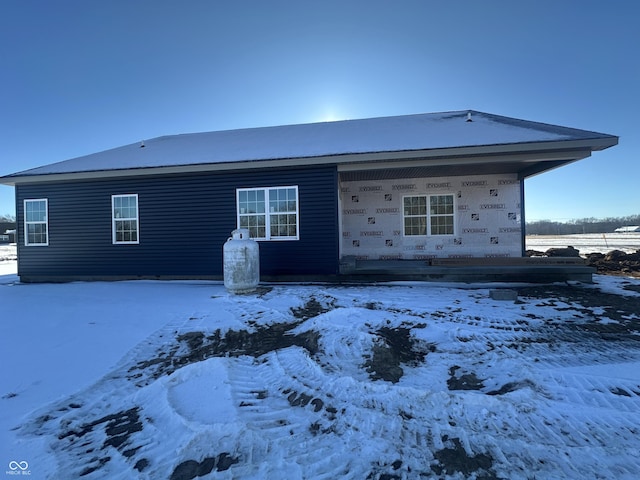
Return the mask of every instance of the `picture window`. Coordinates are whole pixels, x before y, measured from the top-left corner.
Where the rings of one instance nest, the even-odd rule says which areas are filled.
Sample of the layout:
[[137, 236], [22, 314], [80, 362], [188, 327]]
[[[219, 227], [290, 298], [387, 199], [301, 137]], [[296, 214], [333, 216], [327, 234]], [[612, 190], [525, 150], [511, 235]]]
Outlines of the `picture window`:
[[404, 236], [424, 236], [453, 235], [455, 222], [454, 211], [454, 195], [421, 195], [407, 196], [403, 198]]
[[299, 240], [299, 213], [298, 186], [289, 186], [287, 187], [276, 187], [245, 189], [237, 189], [237, 222], [238, 228], [244, 228], [249, 230], [251, 239], [260, 240]]

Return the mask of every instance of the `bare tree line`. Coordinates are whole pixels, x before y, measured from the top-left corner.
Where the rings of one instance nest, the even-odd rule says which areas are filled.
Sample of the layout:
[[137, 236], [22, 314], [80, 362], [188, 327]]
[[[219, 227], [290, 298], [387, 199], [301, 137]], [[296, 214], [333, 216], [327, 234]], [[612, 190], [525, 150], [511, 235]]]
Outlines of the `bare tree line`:
[[565, 222], [561, 222], [546, 220], [535, 221], [526, 223], [526, 235], [562, 235], [575, 234], [598, 233], [607, 233], [612, 232], [619, 227], [631, 225], [640, 225], [640, 215], [632, 215], [623, 217], [610, 217], [601, 219], [591, 218], [576, 219]]

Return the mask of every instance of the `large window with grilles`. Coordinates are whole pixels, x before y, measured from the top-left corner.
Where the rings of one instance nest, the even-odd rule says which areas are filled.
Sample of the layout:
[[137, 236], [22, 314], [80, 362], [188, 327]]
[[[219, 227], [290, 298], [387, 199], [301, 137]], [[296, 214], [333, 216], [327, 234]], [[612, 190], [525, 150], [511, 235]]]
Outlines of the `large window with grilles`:
[[285, 187], [272, 187], [237, 189], [237, 220], [238, 228], [245, 228], [249, 230], [251, 239], [260, 240], [299, 240], [299, 211], [298, 186], [287, 186]]
[[449, 194], [443, 195], [416, 195], [403, 197], [404, 236], [450, 235], [454, 235], [454, 196]]

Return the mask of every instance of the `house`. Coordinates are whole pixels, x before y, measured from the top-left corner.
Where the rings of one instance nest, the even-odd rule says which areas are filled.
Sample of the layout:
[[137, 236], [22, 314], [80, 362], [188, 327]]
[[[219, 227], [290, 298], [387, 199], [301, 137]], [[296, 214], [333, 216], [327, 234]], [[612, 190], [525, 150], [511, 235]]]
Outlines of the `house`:
[[15, 243], [16, 226], [14, 222], [0, 222], [0, 243]]
[[613, 231], [616, 233], [636, 233], [640, 232], [640, 226], [624, 226], [622, 227], [617, 228]]
[[[472, 111], [448, 112], [165, 136], [1, 177], [0, 182], [16, 187], [18, 239], [18, 275], [25, 282], [141, 278], [182, 279], [220, 279], [223, 273], [222, 246], [235, 228], [246, 227], [259, 244], [262, 280], [332, 280], [381, 277], [456, 280], [523, 280], [571, 278], [591, 279], [591, 269], [570, 262], [559, 266], [558, 261], [532, 265], [535, 259], [524, 259], [524, 179], [590, 156], [592, 152], [617, 145], [616, 136]], [[179, 241], [165, 233], [168, 222], [179, 233]]]

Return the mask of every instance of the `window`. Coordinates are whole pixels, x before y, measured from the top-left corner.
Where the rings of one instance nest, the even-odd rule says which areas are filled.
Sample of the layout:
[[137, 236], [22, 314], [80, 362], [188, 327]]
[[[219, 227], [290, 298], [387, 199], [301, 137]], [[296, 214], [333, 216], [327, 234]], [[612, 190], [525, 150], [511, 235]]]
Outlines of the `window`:
[[251, 238], [258, 240], [299, 240], [298, 189], [296, 185], [287, 187], [278, 187], [247, 189], [237, 189], [237, 203], [238, 227], [249, 229]]
[[139, 243], [138, 208], [138, 197], [136, 193], [131, 195], [112, 195], [112, 236], [114, 244], [135, 244]]
[[409, 236], [446, 235], [454, 235], [454, 200], [453, 195], [435, 195], [425, 196], [407, 196], [403, 198], [404, 235]]
[[44, 246], [48, 245], [48, 199], [38, 199], [34, 200], [24, 200], [25, 230], [25, 245], [37, 245]]
[[453, 195], [434, 195], [429, 197], [430, 203], [430, 217], [429, 215], [430, 231], [431, 235], [454, 235], [454, 208]]
[[427, 210], [426, 204], [427, 198], [426, 196], [412, 196], [403, 198], [404, 208], [404, 234], [410, 236], [423, 236], [427, 234], [427, 218], [426, 214]]

